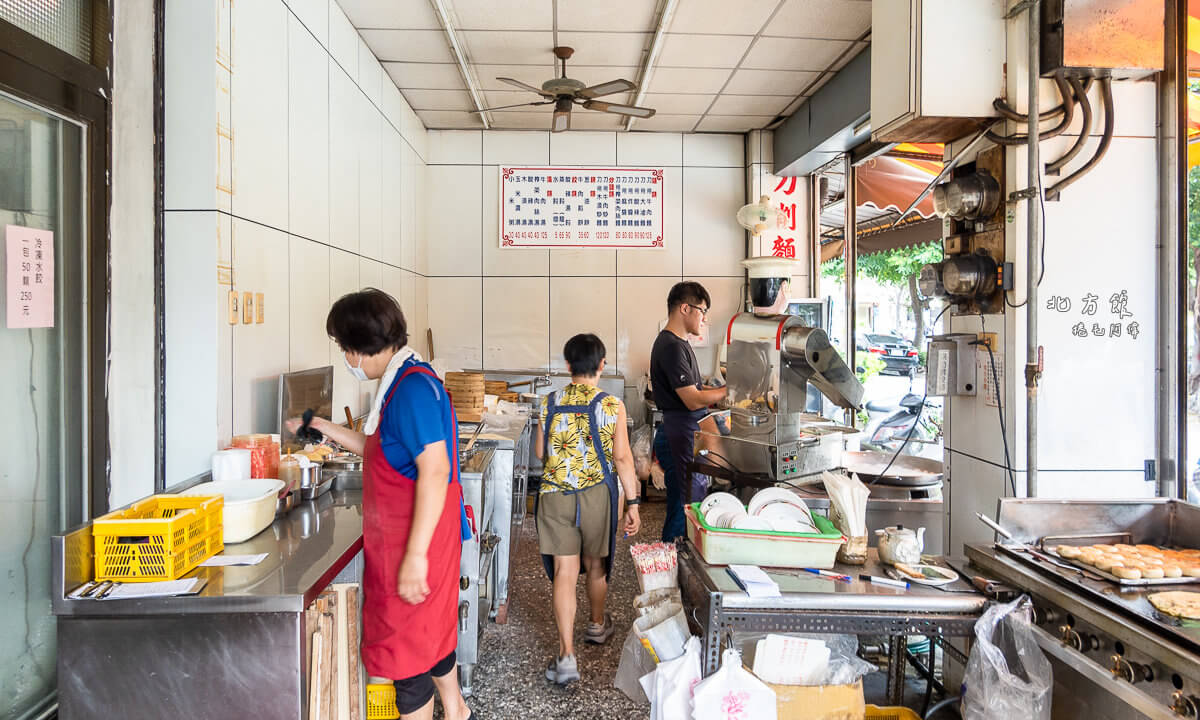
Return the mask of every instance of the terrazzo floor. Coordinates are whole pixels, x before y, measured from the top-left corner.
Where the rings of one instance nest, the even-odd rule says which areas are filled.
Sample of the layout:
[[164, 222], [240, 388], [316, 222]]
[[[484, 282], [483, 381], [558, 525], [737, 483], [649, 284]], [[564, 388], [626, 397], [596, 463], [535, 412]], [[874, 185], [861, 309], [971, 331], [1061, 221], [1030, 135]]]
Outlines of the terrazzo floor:
[[[659, 540], [665, 508], [662, 502], [643, 504], [642, 529], [637, 538], [617, 539], [617, 560], [611, 578], [607, 606], [614, 619], [615, 632], [607, 645], [597, 646], [582, 642], [588, 612], [582, 579], [579, 584], [576, 627], [576, 650], [582, 679], [563, 688], [545, 680], [544, 671], [558, 649], [551, 605], [551, 585], [542, 568], [532, 512], [526, 517], [512, 570], [508, 624], [487, 623], [481, 636], [480, 661], [473, 674], [474, 694], [468, 701], [476, 720], [538, 720], [556, 718], [620, 720], [649, 718], [649, 706], [639, 706], [612, 686], [623, 643], [635, 617], [631, 602], [639, 591], [628, 549], [635, 542], [651, 542]], [[882, 705], [885, 686], [884, 673], [872, 673], [864, 681], [867, 701]], [[909, 707], [919, 707], [924, 684], [909, 672], [906, 700]]]
[[642, 530], [636, 538], [617, 538], [615, 563], [610, 580], [607, 608], [613, 617], [615, 631], [607, 645], [599, 646], [583, 642], [583, 631], [589, 618], [583, 580], [578, 584], [576, 631], [576, 650], [581, 680], [562, 688], [546, 680], [543, 672], [557, 651], [557, 635], [552, 614], [551, 585], [542, 567], [532, 513], [527, 515], [511, 572], [508, 622], [504, 625], [487, 623], [480, 644], [481, 663], [476, 666], [473, 679], [474, 695], [469, 701], [477, 720], [564, 718], [628, 719], [649, 717], [648, 707], [635, 704], [612, 685], [625, 638], [634, 619], [633, 600], [639, 592], [629, 552], [630, 544], [659, 540], [665, 509], [661, 502], [642, 505]]

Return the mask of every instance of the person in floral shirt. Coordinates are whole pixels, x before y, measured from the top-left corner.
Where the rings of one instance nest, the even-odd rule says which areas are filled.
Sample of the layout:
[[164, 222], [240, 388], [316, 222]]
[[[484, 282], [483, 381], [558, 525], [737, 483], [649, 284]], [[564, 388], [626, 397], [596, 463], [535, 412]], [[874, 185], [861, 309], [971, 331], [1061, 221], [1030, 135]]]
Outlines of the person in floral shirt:
[[624, 515], [624, 533], [630, 537], [640, 529], [638, 485], [628, 435], [626, 410], [621, 400], [602, 391], [597, 384], [606, 364], [604, 343], [594, 334], [579, 334], [567, 341], [562, 352], [572, 376], [570, 385], [543, 398], [540, 431], [535, 441], [536, 454], [543, 459], [543, 477], [535, 511], [540, 550], [547, 573], [553, 584], [553, 603], [560, 648], [546, 671], [546, 678], [561, 685], [580, 679], [573, 640], [577, 584], [581, 567], [586, 571], [590, 619], [584, 638], [590, 643], [605, 644], [613, 633], [612, 618], [605, 610], [609, 574], [612, 566], [618, 518]]

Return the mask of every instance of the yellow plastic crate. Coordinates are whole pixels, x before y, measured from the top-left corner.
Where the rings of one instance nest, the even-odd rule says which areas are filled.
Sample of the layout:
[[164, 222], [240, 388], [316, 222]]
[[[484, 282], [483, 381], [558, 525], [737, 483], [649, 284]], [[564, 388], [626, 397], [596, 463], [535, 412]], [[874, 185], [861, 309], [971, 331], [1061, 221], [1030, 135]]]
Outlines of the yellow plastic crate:
[[367, 720], [397, 720], [400, 716], [395, 703], [395, 687], [391, 684], [368, 684], [366, 695]]
[[177, 579], [223, 549], [222, 532], [223, 497], [190, 497], [171, 495], [155, 495], [122, 510], [107, 514], [93, 521], [93, 533], [95, 549], [95, 579], [129, 582], [145, 582]]
[[867, 704], [866, 709], [865, 720], [921, 720], [921, 716], [908, 708], [895, 706], [881, 707]]

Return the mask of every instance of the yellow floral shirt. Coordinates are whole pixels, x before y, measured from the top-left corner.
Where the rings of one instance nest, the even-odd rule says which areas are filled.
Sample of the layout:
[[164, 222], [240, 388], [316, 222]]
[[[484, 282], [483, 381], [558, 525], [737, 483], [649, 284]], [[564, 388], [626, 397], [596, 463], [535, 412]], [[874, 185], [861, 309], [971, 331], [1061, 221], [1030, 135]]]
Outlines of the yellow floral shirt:
[[[565, 489], [583, 489], [604, 482], [603, 468], [597, 457], [590, 434], [593, 422], [597, 422], [601, 444], [610, 468], [612, 467], [613, 440], [621, 404], [619, 398], [609, 395], [599, 403], [592, 419], [586, 415], [558, 412], [555, 417], [554, 426], [550, 428], [548, 446], [544, 451], [542, 493], [559, 491]], [[571, 384], [554, 394], [557, 407], [575, 405], [586, 406], [601, 392], [600, 388], [582, 384]], [[544, 396], [541, 407], [541, 419], [544, 428], [547, 419], [548, 401]]]

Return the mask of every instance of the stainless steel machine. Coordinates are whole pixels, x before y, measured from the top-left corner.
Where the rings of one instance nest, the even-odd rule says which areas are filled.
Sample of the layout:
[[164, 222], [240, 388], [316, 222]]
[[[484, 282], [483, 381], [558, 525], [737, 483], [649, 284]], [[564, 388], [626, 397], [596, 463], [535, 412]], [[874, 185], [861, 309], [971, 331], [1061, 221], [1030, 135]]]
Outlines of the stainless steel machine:
[[728, 435], [701, 429], [696, 451], [737, 474], [772, 480], [791, 480], [841, 466], [846, 435], [855, 433], [855, 429], [833, 425], [827, 418], [807, 414], [809, 384], [838, 406], [849, 409], [860, 408], [864, 389], [831, 344], [823, 330], [806, 326], [798, 316], [740, 313], [731, 320], [726, 335], [726, 361], [730, 408]]
[[1135, 586], [1119, 585], [1093, 573], [1081, 572], [1042, 550], [1055, 544], [1141, 543], [1180, 548], [1200, 548], [1200, 507], [1169, 499], [1096, 500], [1003, 498], [999, 502], [998, 523], [1014, 537], [996, 545], [968, 544], [965, 549], [973, 572], [1002, 581], [1030, 595], [1039, 645], [1051, 661], [1054, 676], [1053, 719], [1140, 720], [1147, 718], [1196, 718], [1200, 712], [1200, 623], [1175, 619], [1157, 612], [1146, 599], [1151, 593], [1164, 590], [1200, 590], [1200, 584], [1147, 585]]

